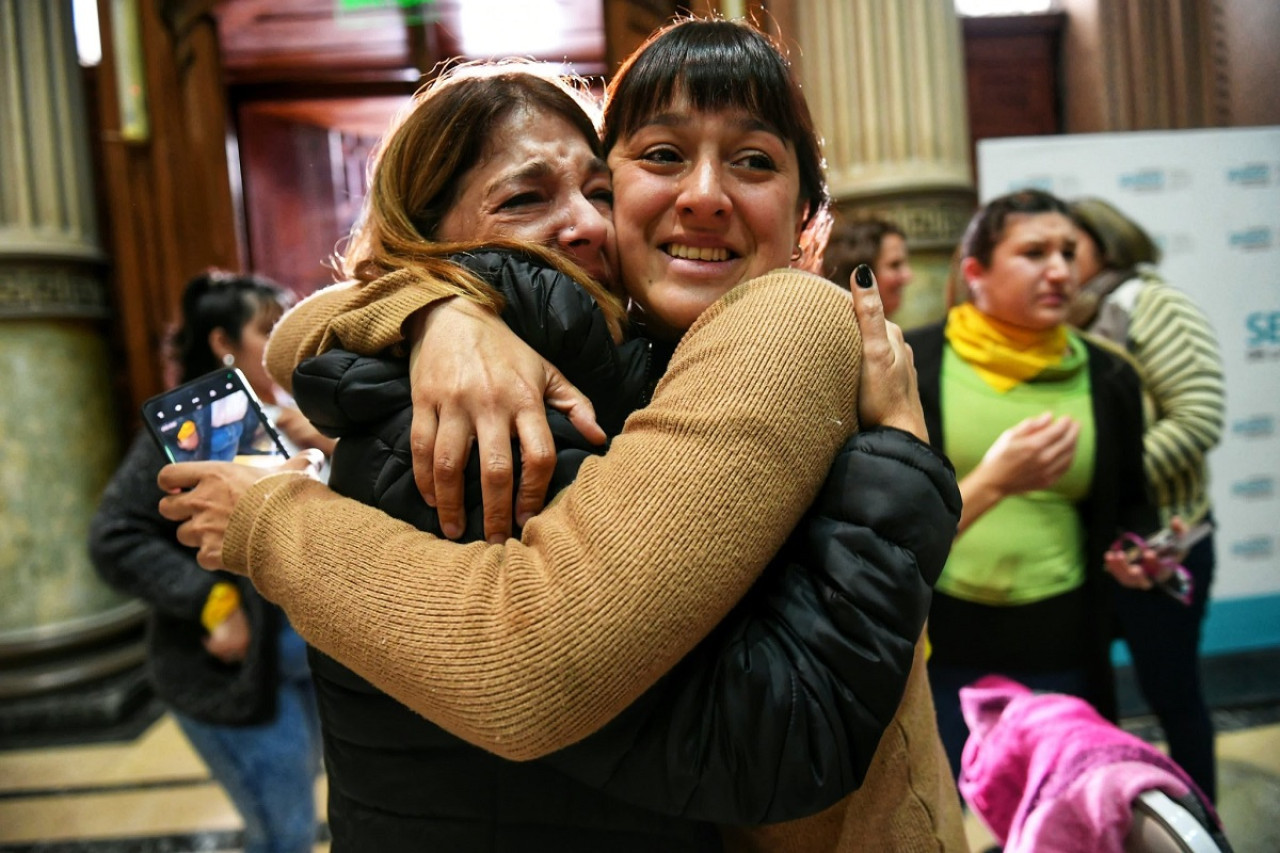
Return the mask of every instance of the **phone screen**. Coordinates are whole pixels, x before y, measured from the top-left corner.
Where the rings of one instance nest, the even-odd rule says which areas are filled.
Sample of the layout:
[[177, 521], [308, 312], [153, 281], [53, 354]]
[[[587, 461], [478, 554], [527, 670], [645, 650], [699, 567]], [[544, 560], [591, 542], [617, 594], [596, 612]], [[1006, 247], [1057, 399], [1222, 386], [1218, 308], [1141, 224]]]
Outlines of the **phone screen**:
[[150, 431], [169, 460], [174, 462], [214, 460], [269, 467], [278, 464], [288, 456], [274, 429], [240, 372], [234, 369], [220, 369], [148, 400], [143, 407], [143, 416]]

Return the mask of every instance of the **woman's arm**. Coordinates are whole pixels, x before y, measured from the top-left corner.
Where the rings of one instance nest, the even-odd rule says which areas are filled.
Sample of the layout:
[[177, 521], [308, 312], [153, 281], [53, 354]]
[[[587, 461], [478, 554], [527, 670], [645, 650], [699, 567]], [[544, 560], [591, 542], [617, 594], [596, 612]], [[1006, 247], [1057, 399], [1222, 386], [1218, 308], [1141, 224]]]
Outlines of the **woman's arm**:
[[[802, 273], [779, 272], [737, 289], [707, 311], [686, 336], [648, 408], [634, 415], [605, 458], [587, 460], [576, 484], [505, 546], [451, 546], [297, 476], [271, 476], [250, 487], [226, 526], [226, 565], [250, 574], [264, 594], [282, 604], [304, 637], [407, 705], [460, 736], [509, 758], [532, 758], [575, 742], [616, 716], [677, 663], [740, 599], [815, 496], [836, 451], [855, 427], [859, 342], [845, 293]], [[167, 468], [161, 484], [180, 488], [219, 468], [195, 465]], [[189, 517], [204, 495], [198, 490], [166, 499], [169, 517]], [[199, 543], [203, 520], [197, 518], [183, 533], [185, 542]]]
[[1184, 294], [1162, 283], [1150, 283], [1140, 292], [1129, 330], [1131, 352], [1142, 370], [1144, 386], [1155, 404], [1156, 416], [1144, 434], [1144, 463], [1147, 479], [1159, 489], [1173, 493], [1184, 472], [1202, 470], [1208, 452], [1220, 442], [1225, 412], [1225, 397], [1222, 367], [1214, 334], [1203, 314]]
[[[553, 442], [544, 416], [543, 402], [566, 414], [582, 434], [599, 442], [604, 440], [589, 400], [544, 359], [513, 335], [497, 316], [448, 283], [400, 271], [364, 284], [343, 283], [315, 293], [287, 312], [273, 331], [265, 354], [269, 372], [282, 387], [292, 392], [293, 371], [303, 360], [337, 347], [370, 356], [409, 341], [421, 342], [425, 330], [439, 326], [428, 361], [419, 358], [420, 342], [413, 345], [412, 358], [415, 395], [430, 401], [430, 405], [415, 406], [412, 434], [414, 446], [429, 448], [430, 454], [414, 455], [414, 478], [428, 503], [439, 508], [445, 533], [456, 538], [465, 526], [462, 478], [474, 437], [482, 462], [487, 500], [486, 533], [496, 542], [511, 534], [513, 465], [509, 437], [518, 436], [521, 449], [521, 485], [514, 510], [520, 524], [541, 509], [554, 467]], [[475, 352], [487, 353], [487, 359], [473, 358]]]
[[403, 342], [406, 324], [432, 313], [432, 309], [449, 303], [458, 297], [458, 302], [467, 303], [480, 297], [453, 284], [402, 270], [365, 283], [351, 281], [339, 283], [318, 291], [300, 302], [284, 315], [272, 331], [265, 357], [268, 370], [280, 386], [291, 392], [293, 369], [303, 360], [336, 346], [367, 354], [377, 353]]
[[592, 786], [649, 809], [722, 823], [750, 824], [799, 818], [836, 802], [861, 783], [885, 729], [898, 709], [930, 602], [930, 589], [945, 563], [960, 510], [954, 474], [946, 459], [906, 432], [879, 428], [854, 435], [841, 451], [817, 501], [776, 560], [722, 624], [654, 688], [596, 734], [546, 760]]

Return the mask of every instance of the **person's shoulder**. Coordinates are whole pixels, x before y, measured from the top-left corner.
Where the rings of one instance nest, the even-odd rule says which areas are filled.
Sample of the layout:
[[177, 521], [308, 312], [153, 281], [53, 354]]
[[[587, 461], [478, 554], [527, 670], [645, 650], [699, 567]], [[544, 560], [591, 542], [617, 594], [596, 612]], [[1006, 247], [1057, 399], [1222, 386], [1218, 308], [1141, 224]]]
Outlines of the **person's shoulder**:
[[475, 250], [453, 256], [456, 262], [481, 278], [500, 292], [506, 301], [501, 317], [515, 332], [532, 344], [529, 336], [540, 337], [549, 323], [568, 326], [590, 323], [603, 310], [581, 283], [543, 258], [513, 248], [495, 247]]
[[1182, 290], [1170, 284], [1153, 271], [1146, 271], [1142, 275], [1143, 286], [1136, 296], [1135, 311], [1153, 312], [1166, 311], [1190, 312], [1198, 315], [1203, 313], [1193, 298]]
[[704, 312], [698, 322], [714, 319], [717, 314], [729, 311], [743, 311], [789, 317], [801, 322], [826, 324], [835, 321], [856, 326], [849, 293], [828, 280], [808, 272], [792, 269], [781, 269], [769, 272], [735, 287]]

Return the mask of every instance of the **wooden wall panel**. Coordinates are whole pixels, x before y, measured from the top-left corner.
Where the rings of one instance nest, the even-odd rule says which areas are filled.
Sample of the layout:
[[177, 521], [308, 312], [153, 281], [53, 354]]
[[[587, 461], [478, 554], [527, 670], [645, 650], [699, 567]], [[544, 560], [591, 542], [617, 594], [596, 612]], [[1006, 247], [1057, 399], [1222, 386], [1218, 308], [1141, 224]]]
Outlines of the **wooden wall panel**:
[[[112, 260], [111, 281], [133, 410], [165, 385], [161, 352], [163, 337], [178, 308], [182, 286], [189, 277], [207, 266], [238, 268], [240, 261], [226, 155], [225, 99], [218, 63], [216, 35], [206, 2], [137, 2], [140, 41], [128, 48], [134, 55], [117, 55], [113, 32], [126, 22], [112, 20], [113, 2], [98, 0], [104, 52], [97, 87], [100, 115], [98, 140], [106, 211], [107, 242]], [[150, 130], [145, 139], [126, 139], [122, 132], [117, 82], [120, 74], [133, 75], [132, 68], [139, 72], [127, 82], [145, 87]]]
[[1066, 24], [1065, 15], [1046, 14], [989, 18], [962, 18], [971, 156], [979, 139], [1054, 134], [1064, 131], [1060, 96], [1061, 34]]

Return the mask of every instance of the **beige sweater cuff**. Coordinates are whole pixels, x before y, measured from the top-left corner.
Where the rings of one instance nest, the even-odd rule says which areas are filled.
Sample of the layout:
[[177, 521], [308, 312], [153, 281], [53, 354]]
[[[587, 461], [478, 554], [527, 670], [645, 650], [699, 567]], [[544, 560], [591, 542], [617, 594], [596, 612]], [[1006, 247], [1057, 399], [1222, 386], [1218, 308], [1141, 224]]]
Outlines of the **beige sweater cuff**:
[[224, 538], [222, 557], [224, 565], [229, 571], [249, 577], [252, 566], [250, 547], [255, 525], [265, 512], [268, 500], [282, 495], [295, 493], [307, 484], [316, 482], [312, 477], [300, 472], [284, 472], [263, 478], [239, 498], [229, 519]]

